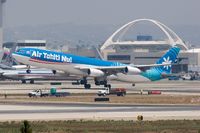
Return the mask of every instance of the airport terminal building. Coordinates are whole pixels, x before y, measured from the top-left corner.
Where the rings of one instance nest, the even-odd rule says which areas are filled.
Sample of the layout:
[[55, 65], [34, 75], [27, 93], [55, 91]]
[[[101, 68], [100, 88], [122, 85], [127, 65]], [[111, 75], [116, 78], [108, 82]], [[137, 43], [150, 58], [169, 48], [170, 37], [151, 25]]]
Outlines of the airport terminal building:
[[[179, 56], [178, 64], [173, 66], [172, 71], [173, 69], [173, 73], [185, 72], [192, 71], [199, 71], [200, 73], [200, 49], [196, 48], [192, 48], [192, 49], [173, 31], [168, 27], [160, 22], [150, 19], [137, 19], [126, 24], [120, 28], [115, 32], [106, 40], [104, 44], [101, 45], [100, 50], [101, 54], [102, 54], [104, 59], [111, 61], [115, 61], [127, 64], [135, 64], [139, 65], [148, 64], [153, 64], [168, 50], [173, 46], [175, 45], [181, 48], [181, 50]], [[132, 37], [130, 40], [123, 40], [123, 37], [130, 31], [132, 26], [133, 27], [132, 31], [140, 22], [146, 22], [151, 23], [157, 27], [164, 35], [166, 39], [160, 40], [155, 40], [153, 35], [146, 35], [144, 32], [144, 35], [139, 34], [138, 36], [137, 34], [134, 41]], [[95, 58], [99, 57], [98, 52], [94, 48], [89, 49], [84, 47], [80, 48], [70, 48], [66, 51], [65, 52], [74, 54], [84, 56]]]
[[[128, 64], [132, 63], [135, 64], [139, 65], [146, 64], [153, 64], [170, 48], [175, 45], [176, 45], [181, 48], [181, 51], [179, 55], [179, 61], [178, 65], [174, 65], [173, 68], [173, 72], [176, 73], [184, 71], [184, 72], [188, 72], [189, 70], [198, 71], [200, 70], [200, 49], [190, 49], [178, 35], [168, 27], [160, 22], [150, 19], [138, 19], [133, 21], [126, 24], [120, 28], [108, 38], [105, 42], [101, 47], [101, 51], [103, 54], [104, 58], [110, 61], [116, 61]], [[122, 40], [121, 38], [126, 35], [131, 27], [136, 27], [137, 24], [142, 22], [146, 22], [151, 23], [158, 27], [164, 34], [167, 38], [163, 40], [154, 40], [152, 35], [137, 35], [135, 40]]]

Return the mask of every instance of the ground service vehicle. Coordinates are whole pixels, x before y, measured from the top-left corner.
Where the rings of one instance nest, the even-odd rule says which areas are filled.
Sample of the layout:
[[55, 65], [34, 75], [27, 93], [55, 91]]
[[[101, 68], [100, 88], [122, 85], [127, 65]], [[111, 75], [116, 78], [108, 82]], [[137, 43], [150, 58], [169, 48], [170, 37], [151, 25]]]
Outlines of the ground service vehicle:
[[34, 90], [28, 93], [28, 96], [31, 97], [35, 97], [39, 96], [40, 97], [49, 96], [49, 92], [47, 91], [42, 90], [40, 89], [36, 89], [38, 90]]
[[113, 94], [119, 96], [125, 96], [126, 94], [126, 89], [122, 88], [111, 89], [108, 87], [105, 88], [101, 90], [98, 90], [98, 91], [97, 95], [100, 96], [104, 96]]
[[46, 90], [40, 90], [42, 89], [34, 90], [28, 93], [28, 96], [31, 97], [43, 97], [52, 96], [61, 97], [68, 96], [71, 94], [68, 92], [56, 92], [58, 91], [54, 88], [51, 88], [50, 92]]

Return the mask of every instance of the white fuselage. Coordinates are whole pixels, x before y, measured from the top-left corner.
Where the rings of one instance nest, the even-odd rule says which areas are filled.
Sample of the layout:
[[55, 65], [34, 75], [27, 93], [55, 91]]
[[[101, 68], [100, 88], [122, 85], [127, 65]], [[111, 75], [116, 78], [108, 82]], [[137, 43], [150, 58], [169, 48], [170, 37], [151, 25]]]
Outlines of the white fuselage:
[[[15, 59], [20, 62], [23, 62], [24, 64], [28, 64], [32, 66], [36, 66], [42, 68], [47, 68], [53, 70], [57, 70], [64, 71], [66, 73], [74, 75], [83, 76], [87, 76], [87, 73], [78, 69], [75, 68], [75, 66], [89, 66], [89, 65], [68, 63], [69, 64], [55, 63], [48, 63], [41, 61], [35, 61], [33, 60], [29, 57], [24, 56], [20, 55], [15, 55]], [[149, 79], [139, 74], [135, 74], [131, 75], [120, 73], [115, 74], [117, 75], [112, 75], [108, 77], [108, 79], [113, 80], [117, 80], [125, 82], [134, 83], [138, 83], [151, 81]]]

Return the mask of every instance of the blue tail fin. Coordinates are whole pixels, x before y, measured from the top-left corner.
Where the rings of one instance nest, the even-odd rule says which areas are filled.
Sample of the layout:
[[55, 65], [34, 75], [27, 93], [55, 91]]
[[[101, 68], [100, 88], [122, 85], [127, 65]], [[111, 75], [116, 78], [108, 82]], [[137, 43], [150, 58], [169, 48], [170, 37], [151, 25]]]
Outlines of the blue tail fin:
[[[162, 74], [165, 74], [163, 73], [167, 74], [171, 73], [171, 69], [172, 67], [171, 65], [168, 65], [164, 66], [157, 66], [150, 69], [142, 73], [143, 76], [151, 80], [152, 81], [154, 81], [159, 80], [163, 78]], [[157, 64], [171, 64], [176, 63], [178, 54], [179, 54], [180, 50], [180, 48], [173, 46], [175, 47], [173, 47], [162, 56], [156, 63]]]
[[[173, 64], [177, 62], [177, 57], [180, 51], [180, 48], [179, 48], [175, 46], [173, 47], [164, 54], [156, 63], [157, 64]], [[165, 65], [167, 66], [163, 66], [157, 67], [157, 70], [162, 73], [171, 73], [171, 70], [172, 66], [170, 65]]]

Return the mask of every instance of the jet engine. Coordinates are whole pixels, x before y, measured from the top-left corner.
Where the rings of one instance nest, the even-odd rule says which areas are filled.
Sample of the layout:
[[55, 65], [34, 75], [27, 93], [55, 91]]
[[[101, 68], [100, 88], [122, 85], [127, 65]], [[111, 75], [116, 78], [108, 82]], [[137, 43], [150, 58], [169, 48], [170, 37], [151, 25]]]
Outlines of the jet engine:
[[100, 70], [93, 68], [91, 68], [87, 70], [87, 74], [92, 77], [99, 77], [104, 76], [104, 72]]
[[127, 74], [131, 74], [129, 75], [134, 74], [132, 75], [136, 74], [140, 74], [141, 72], [141, 70], [135, 67], [127, 66], [125, 69], [125, 73]]

